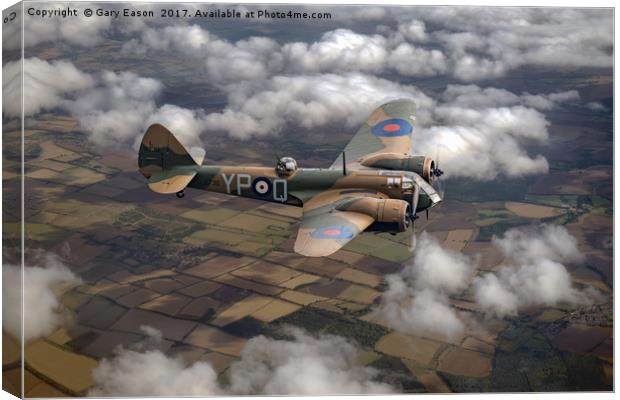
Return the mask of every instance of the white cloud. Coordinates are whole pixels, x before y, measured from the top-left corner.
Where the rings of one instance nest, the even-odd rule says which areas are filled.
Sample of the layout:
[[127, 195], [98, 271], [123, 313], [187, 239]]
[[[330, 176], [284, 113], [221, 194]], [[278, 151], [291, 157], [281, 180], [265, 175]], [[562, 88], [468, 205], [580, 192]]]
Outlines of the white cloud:
[[[92, 75], [82, 72], [71, 63], [66, 61], [46, 61], [35, 58], [24, 59], [24, 116], [32, 116], [44, 111], [59, 109], [66, 110], [79, 121], [83, 131], [88, 134], [91, 141], [100, 146], [115, 146], [136, 144], [148, 126], [153, 123], [162, 123], [174, 132], [183, 143], [189, 145], [197, 144], [199, 136], [204, 126], [204, 113], [201, 109], [193, 110], [167, 104], [158, 107], [156, 101], [163, 87], [162, 83], [155, 79], [143, 77], [131, 72], [115, 72], [104, 70], [99, 75]], [[8, 117], [19, 117], [21, 102], [19, 88], [20, 84], [21, 66], [19, 62], [9, 62], [3, 68], [3, 90], [12, 94], [3, 103], [3, 114]]]
[[179, 51], [187, 56], [193, 57], [198, 51], [202, 51], [205, 46], [215, 37], [207, 31], [202, 29], [197, 25], [185, 26], [180, 25], [160, 27], [160, 29], [146, 28], [142, 31], [140, 39], [133, 39], [125, 43], [122, 48], [122, 51], [127, 54], [145, 54], [148, 50], [157, 51]]
[[304, 72], [335, 72], [346, 71], [369, 72], [378, 72], [383, 71], [388, 54], [386, 38], [380, 35], [367, 35], [359, 34], [347, 29], [339, 29], [327, 32], [322, 36], [321, 40], [309, 45], [303, 42], [289, 43], [282, 46], [282, 53], [291, 71]]
[[499, 316], [516, 315], [519, 309], [531, 305], [541, 305], [552, 306], [562, 302], [574, 304], [589, 304], [599, 296], [594, 290], [579, 290], [573, 287], [569, 272], [562, 263], [583, 261], [583, 254], [579, 251], [576, 240], [563, 226], [544, 225], [537, 229], [512, 229], [506, 232], [502, 238], [494, 238], [493, 242], [511, 260], [499, 269], [498, 273], [489, 273], [474, 279], [473, 286], [475, 299], [485, 312]]
[[491, 88], [481, 88], [475, 85], [448, 85], [445, 91], [439, 95], [440, 102], [433, 105], [431, 120], [421, 120], [421, 128], [414, 132], [414, 151], [419, 154], [435, 155], [439, 154], [442, 168], [448, 176], [463, 176], [483, 180], [493, 179], [500, 175], [515, 177], [533, 174], [548, 173], [548, 161], [541, 155], [529, 156], [524, 147], [532, 142], [546, 143], [549, 136], [547, 128], [549, 123], [543, 114], [531, 107], [534, 100], [538, 100], [537, 107], [545, 108], [554, 107], [565, 101], [571, 101], [578, 98], [578, 93], [574, 91], [534, 95], [526, 94], [518, 95], [503, 89]]
[[206, 69], [210, 79], [219, 84], [223, 84], [245, 80], [249, 81], [259, 79], [264, 79], [281, 69], [282, 57], [279, 52], [279, 46], [273, 39], [261, 37], [251, 37], [232, 44], [224, 40], [217, 40], [207, 46], [206, 51], [202, 56], [206, 56]]
[[400, 43], [389, 55], [388, 64], [403, 76], [430, 76], [439, 75], [445, 73], [448, 69], [445, 55], [438, 49], [429, 50], [414, 46], [408, 43]]
[[228, 86], [228, 106], [220, 113], [209, 113], [205, 120], [207, 129], [224, 130], [234, 137], [247, 138], [256, 135], [278, 134], [287, 123], [307, 129], [317, 128], [332, 123], [344, 124], [348, 127], [355, 128], [363, 121], [374, 108], [391, 99], [406, 97], [415, 99], [422, 114], [429, 112], [432, 100], [413, 86], [400, 85], [389, 81], [362, 74], [349, 73], [337, 75], [333, 74], [290, 76], [276, 76], [263, 82], [244, 82]]
[[548, 259], [561, 262], [578, 262], [583, 261], [584, 257], [579, 249], [577, 240], [562, 226], [545, 224], [541, 226], [539, 229], [533, 232], [526, 229], [514, 229], [506, 231], [502, 238], [494, 237], [492, 243], [502, 250], [504, 254], [518, 261], [523, 261], [528, 262], [543, 259]]
[[[204, 128], [204, 113], [200, 110], [195, 110], [187, 109], [173, 105], [165, 104], [159, 108], [146, 119], [145, 126], [149, 126], [154, 123], [158, 123], [163, 125], [169, 129], [182, 144], [188, 148], [193, 145], [200, 145], [199, 137]], [[135, 139], [141, 140], [140, 135]]]
[[602, 103], [598, 102], [589, 102], [584, 106], [589, 109], [595, 111], [607, 111], [607, 109]]
[[[23, 271], [24, 327], [23, 338], [27, 341], [50, 335], [67, 321], [70, 316], [66, 309], [62, 307], [55, 292], [60, 286], [77, 284], [81, 281], [63, 264], [57, 256], [50, 254], [45, 254], [39, 257], [40, 266], [26, 266]], [[22, 271], [21, 266], [9, 265], [3, 265], [2, 271], [3, 293], [2, 311], [3, 317], [3, 329], [15, 337], [21, 337]]]
[[380, 308], [382, 315], [394, 329], [404, 333], [413, 334], [439, 335], [452, 340], [465, 330], [465, 324], [449, 303], [448, 295], [461, 292], [469, 286], [475, 267], [470, 259], [459, 253], [441, 247], [438, 241], [424, 231], [418, 241], [412, 265], [406, 265], [401, 273], [387, 276], [388, 289], [383, 294]]
[[[56, 44], [63, 43], [74, 46], [89, 47], [99, 44], [104, 38], [104, 34], [111, 28], [112, 22], [112, 17], [108, 17], [102, 16], [89, 18], [84, 16], [83, 12], [87, 8], [98, 8], [92, 4], [86, 3], [71, 3], [71, 9], [77, 9], [77, 16], [63, 18], [59, 16], [47, 17], [24, 15], [24, 43], [25, 47], [29, 47], [44, 43], [52, 42]], [[46, 3], [44, 9], [49, 10], [66, 8], [67, 3]]]
[[554, 306], [561, 302], [576, 305], [590, 304], [601, 300], [601, 294], [591, 286], [580, 290], [573, 286], [570, 274], [563, 263], [580, 263], [584, 259], [578, 248], [576, 239], [562, 226], [544, 225], [540, 227], [516, 228], [506, 231], [502, 238], [493, 238], [493, 245], [499, 248], [508, 259], [496, 271], [473, 277], [477, 269], [474, 260], [460, 253], [445, 249], [431, 236], [424, 232], [420, 236], [412, 264], [406, 266], [400, 273], [386, 276], [388, 287], [383, 294], [379, 312], [392, 328], [406, 334], [437, 336], [454, 339], [471, 327], [471, 321], [458, 313], [450, 304], [449, 297], [470, 291], [481, 312], [489, 316], [499, 317], [514, 316], [524, 307], [535, 305], [544, 306]]
[[67, 96], [73, 94], [78, 91], [92, 87], [93, 79], [88, 75], [79, 70], [70, 62], [60, 61], [49, 62], [35, 58], [28, 58], [23, 61], [24, 86], [22, 90], [21, 82], [22, 63], [18, 61], [6, 63], [3, 67], [3, 93], [7, 94], [3, 102], [3, 111], [7, 117], [21, 117], [21, 95], [23, 89], [24, 101], [24, 107], [23, 111], [25, 116], [31, 116], [42, 111], [47, 111], [63, 105]]
[[238, 394], [301, 395], [355, 394], [384, 394], [394, 391], [390, 386], [374, 381], [375, 371], [357, 364], [358, 350], [342, 337], [327, 335], [317, 337], [309, 335], [298, 329], [293, 329], [288, 332], [293, 336], [294, 340], [275, 340], [260, 336], [249, 340], [241, 354], [241, 359], [231, 365], [230, 374], [232, 392]]
[[99, 364], [92, 372], [95, 387], [89, 392], [90, 396], [102, 397], [109, 396], [123, 397], [128, 396], [213, 396], [221, 394], [217, 381], [217, 374], [211, 365], [206, 362], [197, 362], [189, 366], [180, 358], [171, 358], [158, 350], [149, 350], [141, 352], [121, 348], [116, 354], [114, 358], [101, 360]]
[[[418, 8], [413, 19], [425, 22], [427, 26], [433, 26], [433, 30], [427, 33], [433, 42], [438, 42], [450, 59], [452, 75], [459, 79], [467, 81], [491, 78], [505, 75], [508, 71], [527, 65], [567, 68], [602, 67], [612, 67], [613, 29], [613, 14], [608, 10], [561, 8], [548, 9], [540, 8], [446, 7]], [[399, 29], [404, 30], [412, 22], [403, 16]]]
[[133, 143], [133, 139], [143, 132], [147, 118], [156, 111], [155, 99], [162, 87], [161, 83], [154, 79], [144, 78], [130, 72], [117, 73], [109, 71], [104, 71], [95, 87], [80, 94], [67, 107], [72, 114], [79, 120], [82, 127], [88, 134], [90, 138], [96, 145], [111, 146], [129, 141]]
[[428, 36], [426, 32], [426, 27], [424, 22], [416, 19], [403, 23], [398, 24], [398, 31], [410, 42], [424, 42], [428, 40]]
[[578, 91], [574, 90], [535, 95], [525, 92], [520, 95], [515, 94], [505, 89], [491, 87], [483, 88], [474, 84], [464, 85], [458, 85], [450, 84], [441, 95], [441, 99], [445, 102], [451, 105], [476, 109], [522, 105], [540, 110], [548, 110], [558, 106], [564, 103], [578, 101], [580, 98]]
[[[102, 360], [93, 373], [94, 387], [89, 394], [95, 396], [202, 396], [225, 395], [303, 395], [389, 393], [394, 390], [390, 386], [373, 380], [376, 373], [373, 369], [357, 365], [358, 349], [343, 338], [330, 335], [312, 336], [298, 329], [291, 329], [287, 332], [292, 336], [292, 340], [276, 340], [260, 336], [250, 339], [242, 351], [240, 359], [232, 363], [228, 371], [231, 383], [224, 385], [219, 383], [213, 367], [207, 362], [199, 361], [190, 365], [177, 358], [171, 358], [158, 350], [118, 349], [113, 358]], [[153, 336], [152, 328], [144, 331]]]

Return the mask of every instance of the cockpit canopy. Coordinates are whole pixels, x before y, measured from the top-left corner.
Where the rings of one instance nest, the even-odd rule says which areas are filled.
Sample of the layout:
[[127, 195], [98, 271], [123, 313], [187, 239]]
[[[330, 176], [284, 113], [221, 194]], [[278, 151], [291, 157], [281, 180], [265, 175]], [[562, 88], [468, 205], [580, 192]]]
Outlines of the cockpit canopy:
[[278, 175], [282, 177], [285, 176], [289, 176], [293, 174], [297, 169], [297, 165], [296, 160], [291, 157], [283, 157], [278, 160], [276, 167], [276, 171]]

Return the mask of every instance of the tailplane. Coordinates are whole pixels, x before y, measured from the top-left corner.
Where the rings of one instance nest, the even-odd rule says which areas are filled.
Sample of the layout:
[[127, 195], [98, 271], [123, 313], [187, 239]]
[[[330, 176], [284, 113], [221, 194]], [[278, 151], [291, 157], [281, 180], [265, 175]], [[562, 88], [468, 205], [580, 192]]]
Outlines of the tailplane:
[[148, 184], [152, 191], [165, 194], [182, 192], [185, 188], [197, 174], [196, 167], [201, 165], [206, 152], [202, 149], [193, 147], [188, 152], [184, 147], [168, 129], [159, 124], [153, 124], [147, 130], [141, 142], [138, 160], [139, 170], [148, 180]]

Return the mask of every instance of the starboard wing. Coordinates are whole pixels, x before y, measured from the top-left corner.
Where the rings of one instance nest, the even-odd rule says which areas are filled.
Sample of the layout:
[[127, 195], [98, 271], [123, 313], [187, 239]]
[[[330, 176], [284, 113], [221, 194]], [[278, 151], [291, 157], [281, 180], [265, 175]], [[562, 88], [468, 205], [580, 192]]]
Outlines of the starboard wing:
[[294, 247], [295, 252], [302, 255], [314, 257], [327, 256], [337, 251], [363, 231], [374, 222], [374, 218], [363, 213], [347, 211], [341, 211], [336, 208], [340, 205], [355, 198], [369, 197], [384, 198], [386, 196], [377, 192], [360, 191], [348, 190], [329, 190], [314, 197], [303, 206], [303, 216]]
[[[345, 148], [347, 167], [352, 168], [359, 167], [361, 159], [384, 153], [397, 154], [411, 154], [412, 134], [415, 127], [415, 119], [416, 105], [412, 100], [404, 99], [399, 99], [384, 104], [376, 109], [368, 118]], [[342, 168], [342, 153], [329, 168]]]

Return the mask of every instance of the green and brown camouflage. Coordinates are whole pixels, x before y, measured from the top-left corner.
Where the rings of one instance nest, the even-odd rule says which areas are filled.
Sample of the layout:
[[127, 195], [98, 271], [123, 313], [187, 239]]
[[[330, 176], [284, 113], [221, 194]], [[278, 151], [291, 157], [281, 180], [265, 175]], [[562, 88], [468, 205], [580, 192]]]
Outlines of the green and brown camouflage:
[[[139, 170], [148, 180], [149, 188], [158, 193], [175, 193], [182, 198], [186, 187], [302, 207], [303, 215], [294, 250], [306, 256], [324, 256], [335, 252], [376, 221], [396, 231], [404, 231], [411, 226], [416, 214], [438, 204], [442, 199], [430, 184], [434, 177], [441, 174], [432, 159], [411, 154], [411, 138], [415, 123], [415, 104], [409, 100], [397, 100], [385, 104], [374, 111], [330, 168], [298, 168], [295, 161], [287, 157], [281, 159], [275, 167], [221, 166], [202, 165], [205, 151], [192, 147], [188, 152], [166, 128], [158, 124], [149, 127], [141, 143], [139, 154]], [[349, 161], [343, 164], [343, 155]]]

